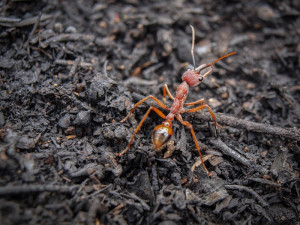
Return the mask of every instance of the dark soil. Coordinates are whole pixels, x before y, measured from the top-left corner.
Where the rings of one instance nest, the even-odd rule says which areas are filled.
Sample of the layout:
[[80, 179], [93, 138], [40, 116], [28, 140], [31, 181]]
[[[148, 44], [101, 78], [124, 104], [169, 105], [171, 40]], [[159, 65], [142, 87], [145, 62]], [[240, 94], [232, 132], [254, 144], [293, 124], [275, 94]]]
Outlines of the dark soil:
[[[140, 1], [136, 0], [112, 1], [18, 1], [0, 1], [0, 52], [0, 224], [163, 224], [299, 224], [300, 200], [299, 162], [300, 158], [300, 2], [296, 0], [282, 1]], [[234, 50], [237, 54], [217, 63], [212, 74], [207, 77], [201, 85], [190, 89], [187, 103], [204, 97], [216, 114], [217, 121], [225, 127], [215, 129], [208, 111], [181, 115], [193, 125], [206, 165], [212, 176], [208, 176], [199, 162], [200, 158], [189, 130], [177, 121], [173, 123], [173, 136], [166, 150], [154, 152], [151, 137], [153, 128], [164, 120], [152, 112], [136, 136], [129, 152], [120, 158], [115, 155], [125, 149], [136, 127], [150, 106], [158, 106], [151, 99], [139, 106], [125, 123], [119, 123], [135, 104], [150, 94], [162, 100], [163, 84], [167, 83], [174, 96], [182, 75], [192, 65], [191, 50], [192, 37], [190, 23], [195, 27], [195, 50], [196, 66], [212, 61]], [[170, 106], [172, 102], [169, 97], [166, 104]]]

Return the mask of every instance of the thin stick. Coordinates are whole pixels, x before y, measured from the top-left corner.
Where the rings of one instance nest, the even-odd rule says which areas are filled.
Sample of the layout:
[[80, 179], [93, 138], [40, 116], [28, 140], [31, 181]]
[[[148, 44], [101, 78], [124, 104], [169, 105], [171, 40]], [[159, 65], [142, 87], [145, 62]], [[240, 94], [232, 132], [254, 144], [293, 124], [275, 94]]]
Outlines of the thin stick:
[[32, 37], [36, 31], [40, 23], [40, 20], [41, 16], [38, 16], [38, 17], [35, 24], [34, 25], [31, 32], [30, 33], [28, 37], [26, 43], [25, 41], [24, 47], [25, 47], [27, 48], [31, 39], [32, 39]]
[[96, 221], [97, 213], [100, 207], [101, 207], [101, 203], [99, 199], [97, 198], [95, 198], [92, 202], [92, 203], [89, 207], [89, 209], [87, 219], [87, 225], [92, 225], [97, 224]]
[[56, 185], [38, 185], [32, 184], [34, 185], [18, 185], [14, 186], [10, 185], [8, 186], [0, 187], [0, 196], [7, 195], [17, 195], [30, 193], [45, 192], [54, 192], [67, 193], [71, 193], [80, 186], [76, 185], [70, 186], [62, 185], [64, 186]]
[[0, 16], [0, 22], [7, 23], [17, 23], [21, 21], [21, 19], [19, 18], [13, 18]]
[[269, 204], [256, 192], [250, 188], [244, 186], [238, 185], [225, 185], [223, 186], [227, 189], [232, 189], [230, 190], [236, 189], [240, 191], [244, 191], [249, 193], [257, 199], [263, 207], [267, 207]]
[[[261, 133], [265, 133], [275, 135], [281, 136], [295, 140], [300, 141], [300, 130], [296, 128], [284, 128], [273, 126], [268, 124], [252, 122], [234, 117], [228, 116], [223, 114], [217, 113], [215, 115], [217, 122], [221, 124], [226, 125], [233, 127], [245, 129], [245, 130], [250, 131]], [[196, 119], [202, 119], [206, 121], [212, 120], [211, 119], [211, 117], [209, 113], [205, 112], [200, 112], [202, 113], [196, 113], [192, 114], [194, 115]]]
[[[56, 64], [63, 65], [72, 65], [76, 64], [76, 61], [70, 60], [56, 59], [54, 63]], [[86, 62], [79, 61], [78, 67], [79, 66], [85, 68], [94, 67], [94, 64]]]
[[192, 44], [191, 53], [193, 61], [194, 69], [195, 71], [195, 61], [194, 52], [195, 38], [195, 31], [193, 26], [191, 24], [190, 26], [192, 30]]
[[[54, 17], [53, 15], [47, 15], [46, 14], [39, 16], [35, 16], [27, 19], [21, 20], [17, 19], [13, 20], [12, 19], [8, 20], [0, 21], [0, 26], [9, 27], [22, 27], [31, 25], [36, 24], [37, 20], [40, 20], [40, 22], [42, 22], [46, 20], [50, 19]], [[39, 18], [40, 16], [40, 19]]]
[[227, 146], [226, 144], [219, 139], [211, 139], [208, 141], [220, 150], [225, 154], [228, 155], [236, 160], [242, 164], [250, 168], [253, 168], [254, 170], [263, 174], [267, 174], [268, 172], [268, 170], [259, 165], [256, 164], [251, 161], [236, 151]]
[[72, 66], [70, 71], [68, 75], [69, 77], [73, 77], [76, 72], [78, 66], [81, 60], [81, 57], [77, 57]]
[[276, 183], [272, 181], [260, 178], [253, 178], [249, 177], [251, 178], [247, 178], [248, 180], [261, 183], [267, 185], [278, 187], [281, 187], [281, 184], [280, 183]]

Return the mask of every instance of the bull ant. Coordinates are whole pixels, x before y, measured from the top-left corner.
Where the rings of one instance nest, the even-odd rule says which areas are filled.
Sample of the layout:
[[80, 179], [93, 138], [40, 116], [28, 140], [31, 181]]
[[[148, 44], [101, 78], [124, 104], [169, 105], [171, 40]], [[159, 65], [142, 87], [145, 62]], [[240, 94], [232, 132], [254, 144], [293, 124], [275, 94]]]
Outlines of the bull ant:
[[[193, 128], [192, 124], [187, 121], [183, 121], [181, 114], [184, 113], [190, 113], [194, 112], [199, 111], [205, 108], [209, 111], [216, 127], [218, 126], [221, 127], [217, 122], [214, 114], [211, 108], [206, 104], [204, 104], [205, 100], [201, 99], [193, 102], [185, 103], [188, 93], [189, 87], [193, 87], [200, 84], [206, 76], [213, 72], [213, 65], [219, 61], [225, 58], [236, 54], [236, 52], [232, 52], [220, 58], [209, 64], [205, 64], [198, 66], [200, 67], [195, 68], [194, 48], [195, 38], [195, 32], [193, 27], [191, 24], [192, 34], [192, 44], [191, 53], [193, 61], [194, 66], [193, 70], [188, 70], [183, 74], [182, 78], [183, 82], [178, 86], [175, 99], [168, 88], [167, 84], [164, 85], [163, 94], [163, 100], [166, 104], [166, 94], [172, 99], [173, 103], [171, 107], [168, 107], [162, 102], [155, 97], [150, 95], [145, 98], [137, 103], [135, 105], [130, 112], [121, 122], [125, 122], [137, 107], [146, 101], [150, 98], [152, 99], [162, 108], [170, 112], [166, 115], [160, 110], [158, 108], [151, 106], [149, 108], [135, 130], [128, 145], [122, 152], [115, 155], [120, 156], [125, 154], [129, 149], [133, 141], [135, 136], [152, 110], [165, 120], [163, 123], [155, 127], [152, 136], [152, 140], [155, 150], [159, 151], [164, 148], [170, 139], [173, 133], [172, 126], [172, 121], [176, 118], [180, 123], [189, 128], [191, 133], [197, 149], [200, 156], [201, 162], [204, 168], [208, 175], [210, 175], [204, 163], [200, 148]], [[197, 107], [189, 109], [184, 109], [183, 106], [191, 106], [194, 105], [198, 105]], [[202, 76], [201, 72], [203, 70], [207, 68], [210, 68]]]

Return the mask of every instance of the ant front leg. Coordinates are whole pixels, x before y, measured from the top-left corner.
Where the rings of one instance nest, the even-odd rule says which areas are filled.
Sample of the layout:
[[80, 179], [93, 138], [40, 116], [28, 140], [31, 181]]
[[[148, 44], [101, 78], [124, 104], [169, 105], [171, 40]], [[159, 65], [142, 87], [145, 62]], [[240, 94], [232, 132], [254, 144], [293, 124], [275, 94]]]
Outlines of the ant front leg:
[[166, 94], [168, 94], [168, 95], [171, 99], [173, 102], [175, 98], [173, 96], [169, 90], [167, 84], [164, 85], [163, 96], [163, 100], [166, 104]]
[[125, 150], [124, 150], [120, 153], [116, 153], [117, 156], [121, 156], [125, 154], [127, 152], [131, 145], [133, 141], [135, 136], [140, 129], [146, 119], [151, 111], [152, 110], [154, 110], [161, 118], [166, 119], [166, 116], [158, 109], [152, 106], [147, 110], [147, 112], [146, 113], [135, 130], [130, 140], [128, 145]]
[[168, 110], [170, 109], [166, 106], [159, 100], [155, 97], [151, 95], [148, 96], [137, 103], [135, 105], [131, 110], [129, 114], [122, 120], [121, 121], [121, 122], [125, 122], [128, 118], [133, 112], [137, 107], [146, 101], [150, 98], [154, 100], [158, 105], [164, 109]]
[[200, 147], [197, 140], [193, 127], [188, 121], [183, 121], [183, 120], [180, 114], [179, 113], [176, 117], [179, 122], [185, 126], [189, 128], [193, 138], [195, 144], [199, 154], [201, 162], [205, 171], [208, 175], [209, 176], [213, 175], [207, 170], [207, 169], [204, 163], [204, 162], [201, 152]]
[[217, 127], [223, 128], [222, 126], [217, 123], [215, 116], [211, 108], [207, 105], [203, 105], [190, 109], [182, 111], [185, 113], [187, 112], [190, 113], [202, 110], [203, 108], [207, 108], [209, 112], [210, 113], [212, 118], [214, 122], [216, 127], [219, 126]]

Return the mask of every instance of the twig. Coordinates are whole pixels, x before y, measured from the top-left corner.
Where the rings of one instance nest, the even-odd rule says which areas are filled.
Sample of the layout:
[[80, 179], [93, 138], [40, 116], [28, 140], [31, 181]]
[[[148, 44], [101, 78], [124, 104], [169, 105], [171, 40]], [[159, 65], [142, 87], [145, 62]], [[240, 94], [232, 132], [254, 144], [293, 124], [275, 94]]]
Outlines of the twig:
[[220, 150], [225, 154], [228, 155], [236, 160], [242, 164], [246, 166], [251, 168], [251, 167], [255, 170], [263, 174], [267, 174], [268, 172], [268, 170], [267, 170], [261, 166], [256, 164], [255, 163], [247, 159], [243, 156], [237, 152], [230, 148], [223, 142], [219, 139], [211, 139], [208, 141]]
[[42, 48], [46, 48], [51, 43], [67, 41], [80, 41], [93, 42], [95, 39], [95, 35], [84, 34], [76, 33], [73, 33], [69, 34], [60, 34], [50, 38], [40, 43]]
[[87, 221], [87, 225], [92, 225], [96, 224], [97, 210], [98, 212], [99, 207], [101, 207], [100, 202], [98, 198], [94, 199], [89, 209], [88, 214]]
[[281, 187], [281, 184], [270, 181], [265, 179], [259, 178], [248, 178], [248, 180], [261, 183], [264, 184], [277, 187]]
[[152, 184], [153, 190], [155, 194], [158, 194], [159, 190], [159, 185], [158, 176], [156, 163], [153, 163], [152, 166]]
[[238, 185], [225, 185], [223, 186], [227, 189], [233, 190], [236, 189], [241, 191], [245, 191], [249, 193], [255, 197], [260, 203], [263, 207], [267, 207], [269, 204], [259, 195], [253, 190], [250, 188], [244, 186]]
[[[196, 161], [191, 168], [191, 171], [194, 172], [195, 168], [200, 166], [202, 164], [202, 160], [200, 159]], [[203, 159], [204, 163], [206, 161], [214, 155], [209, 155], [211, 154], [204, 156]]]
[[31, 46], [31, 49], [39, 51], [46, 55], [51, 61], [53, 58], [51, 55], [44, 50], [38, 47]]
[[32, 30], [29, 35], [26, 42], [25, 41], [24, 47], [28, 47], [29, 43], [31, 39], [38, 27], [40, 23], [40, 20], [41, 16], [38, 16], [38, 20], [37, 18], [36, 22], [33, 27]]
[[77, 57], [75, 60], [69, 73], [68, 76], [71, 77], [74, 75], [81, 60], [81, 57]]
[[70, 186], [48, 185], [20, 185], [16, 186], [10, 185], [8, 186], [0, 187], [0, 196], [5, 195], [16, 195], [28, 193], [41, 192], [54, 192], [67, 193], [71, 193], [80, 186], [76, 185]]
[[146, 211], [150, 211], [150, 207], [144, 200], [140, 198], [136, 195], [133, 193], [129, 193], [129, 195], [122, 193], [120, 193], [120, 195], [127, 198], [131, 198], [140, 202], [143, 207]]
[[[55, 64], [64, 65], [74, 65], [75, 63], [76, 62], [72, 60], [68, 60], [56, 59], [55, 62]], [[79, 62], [78, 66], [85, 68], [85, 67], [87, 68], [95, 66], [92, 63], [82, 62], [83, 61]]]
[[38, 20], [40, 20], [40, 22], [47, 20], [53, 17], [53, 15], [44, 15], [40, 16], [42, 17], [38, 16], [32, 17], [27, 19], [21, 20], [16, 19], [15, 21], [12, 20], [4, 22], [0, 21], [0, 26], [9, 27], [22, 27], [31, 25], [36, 24]]
[[[227, 125], [233, 127], [245, 129], [248, 131], [253, 131], [255, 132], [264, 133], [286, 137], [291, 139], [299, 141], [300, 139], [300, 130], [296, 128], [286, 128], [276, 127], [271, 125], [260, 123], [253, 122], [233, 117], [218, 113], [215, 114], [218, 123]], [[203, 112], [199, 113], [194, 113], [195, 118], [198, 119], [202, 119], [206, 121], [210, 121], [211, 119], [211, 115], [207, 112]]]
[[61, 146], [57, 144], [57, 143], [53, 137], [50, 137], [50, 138], [52, 142], [58, 150], [59, 148], [60, 150]]
[[155, 80], [151, 81], [142, 79], [137, 77], [131, 77], [129, 78], [124, 81], [124, 85], [128, 86], [130, 84], [145, 85], [156, 85], [159, 83]]
[[16, 23], [21, 21], [21, 19], [19, 18], [14, 18], [4, 17], [0, 16], [0, 22], [3, 23]]

